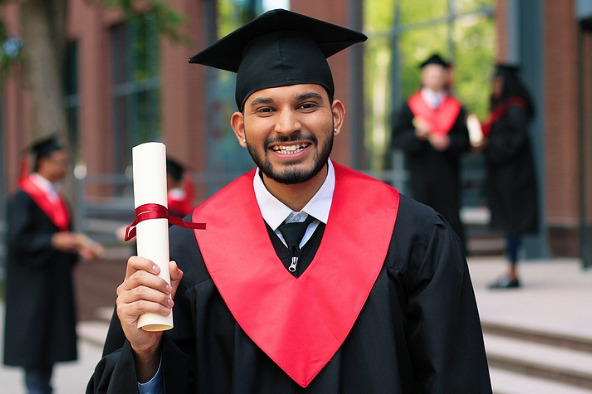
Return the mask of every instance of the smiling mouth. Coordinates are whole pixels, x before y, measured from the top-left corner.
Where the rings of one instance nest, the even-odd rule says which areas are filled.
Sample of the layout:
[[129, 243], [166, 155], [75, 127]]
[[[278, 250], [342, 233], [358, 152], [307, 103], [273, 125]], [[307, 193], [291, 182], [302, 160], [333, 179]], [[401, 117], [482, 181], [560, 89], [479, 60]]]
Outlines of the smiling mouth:
[[296, 154], [300, 152], [310, 145], [311, 144], [305, 143], [300, 144], [283, 146], [275, 146], [271, 148], [274, 152], [285, 155], [291, 155]]

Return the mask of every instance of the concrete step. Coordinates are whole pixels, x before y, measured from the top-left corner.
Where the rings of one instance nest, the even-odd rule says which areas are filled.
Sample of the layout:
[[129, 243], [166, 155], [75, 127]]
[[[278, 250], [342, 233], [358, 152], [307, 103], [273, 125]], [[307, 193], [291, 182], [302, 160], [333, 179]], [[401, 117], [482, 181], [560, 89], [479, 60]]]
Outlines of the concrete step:
[[497, 320], [490, 320], [485, 317], [482, 321], [482, 328], [484, 333], [531, 342], [555, 346], [561, 348], [577, 350], [592, 354], [592, 336], [587, 335], [573, 331], [552, 329], [551, 327], [543, 327], [532, 324], [530, 325], [504, 322]]
[[95, 312], [96, 319], [83, 321], [79, 322], [77, 326], [77, 333], [79, 338], [91, 344], [98, 346], [102, 349], [107, 334], [113, 311], [113, 307], [100, 307]]
[[492, 383], [493, 394], [582, 394], [591, 394], [592, 390], [577, 387], [540, 378], [534, 377], [497, 368], [490, 368], [490, 372]]
[[509, 371], [554, 382], [592, 391], [592, 352], [578, 350], [519, 339], [512, 338], [491, 334], [485, 334], [484, 338], [487, 355], [490, 367]]
[[89, 320], [87, 321], [79, 322], [77, 326], [77, 332], [79, 339], [96, 346], [102, 349], [105, 341], [109, 326], [109, 323], [104, 321], [98, 320]]

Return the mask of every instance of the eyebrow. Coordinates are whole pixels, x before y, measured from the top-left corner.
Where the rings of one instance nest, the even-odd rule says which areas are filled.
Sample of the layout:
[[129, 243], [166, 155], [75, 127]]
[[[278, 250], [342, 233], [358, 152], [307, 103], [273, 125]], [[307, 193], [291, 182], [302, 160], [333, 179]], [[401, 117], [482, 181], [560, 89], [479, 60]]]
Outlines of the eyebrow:
[[[322, 95], [319, 94], [315, 92], [308, 92], [296, 96], [296, 99], [300, 101], [303, 100], [314, 98], [315, 99], [323, 99]], [[262, 104], [269, 104], [274, 102], [275, 101], [271, 98], [264, 97], [260, 97], [253, 100], [250, 105], [251, 107]]]

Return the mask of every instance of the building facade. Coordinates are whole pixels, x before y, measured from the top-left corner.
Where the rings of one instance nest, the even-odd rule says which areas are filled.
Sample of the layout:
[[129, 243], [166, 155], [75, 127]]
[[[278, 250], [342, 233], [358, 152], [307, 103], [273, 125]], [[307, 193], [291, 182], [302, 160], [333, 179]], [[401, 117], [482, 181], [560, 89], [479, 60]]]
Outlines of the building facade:
[[[75, 151], [77, 177], [84, 181], [79, 207], [95, 202], [115, 206], [122, 200], [129, 205], [131, 146], [154, 139], [164, 142], [170, 155], [187, 165], [193, 176], [198, 203], [252, 165], [247, 153], [237, 145], [228, 123], [230, 113], [235, 110], [232, 95], [234, 80], [230, 74], [187, 63], [188, 58], [209, 43], [277, 3], [261, 1], [201, 0], [170, 0], [166, 2], [186, 18], [180, 32], [190, 40], [190, 44], [175, 42], [160, 34], [149, 9], [143, 10], [144, 17], [137, 23], [129, 24], [118, 11], [82, 0], [69, 0], [68, 32], [69, 39], [64, 80], [70, 139]], [[592, 263], [592, 0], [480, 0], [465, 1], [439, 0], [449, 20], [463, 13], [469, 4], [494, 25], [495, 60], [520, 64], [526, 82], [536, 99], [538, 114], [532, 129], [540, 186], [542, 231], [526, 244], [529, 257], [581, 256], [586, 267]], [[373, 150], [368, 148], [369, 129], [378, 126], [366, 119], [379, 108], [367, 105], [369, 92], [362, 76], [377, 73], [380, 65], [364, 57], [365, 44], [340, 53], [329, 59], [335, 78], [336, 96], [344, 101], [348, 112], [347, 132], [336, 141], [333, 159], [359, 169], [387, 173], [400, 164], [392, 161], [371, 169]], [[26, 64], [17, 63], [3, 86], [0, 104], [0, 146], [2, 161], [0, 179], [1, 203], [16, 184], [21, 153], [35, 135], [30, 119], [32, 108], [26, 73]], [[364, 16], [374, 0], [283, 1], [292, 10], [369, 33], [370, 40], [381, 40]], [[19, 4], [13, 3], [0, 7], [0, 17], [13, 37], [19, 35]], [[401, 87], [393, 77], [385, 89], [392, 100], [384, 111], [384, 124], [390, 123], [387, 107], [401, 97]], [[386, 72], [396, 73], [398, 58], [393, 55]], [[449, 42], [443, 44], [453, 57], [460, 50]], [[390, 0], [393, 8], [406, 6], [407, 0]], [[393, 37], [397, 37], [397, 26], [392, 26]], [[373, 137], [376, 142], [386, 144], [383, 139]]]

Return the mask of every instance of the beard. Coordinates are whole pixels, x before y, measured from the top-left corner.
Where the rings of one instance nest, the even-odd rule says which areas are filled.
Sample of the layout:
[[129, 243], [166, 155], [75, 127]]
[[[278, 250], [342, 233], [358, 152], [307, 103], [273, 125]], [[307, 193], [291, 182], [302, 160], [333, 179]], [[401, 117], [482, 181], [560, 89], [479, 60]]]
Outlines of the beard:
[[[288, 167], [281, 170], [274, 168], [273, 164], [265, 158], [265, 154], [260, 155], [252, 145], [247, 143], [247, 149], [253, 160], [262, 173], [273, 181], [284, 184], [295, 184], [307, 182], [320, 172], [324, 168], [328, 161], [333, 146], [334, 136], [331, 132], [330, 136], [321, 148], [320, 153], [314, 158], [314, 162], [312, 168], [306, 168]], [[269, 144], [273, 143], [308, 140], [313, 145], [318, 145], [318, 139], [314, 136], [303, 138], [299, 135], [295, 135], [290, 137], [280, 137], [266, 140], [264, 144], [264, 152], [267, 152]]]

